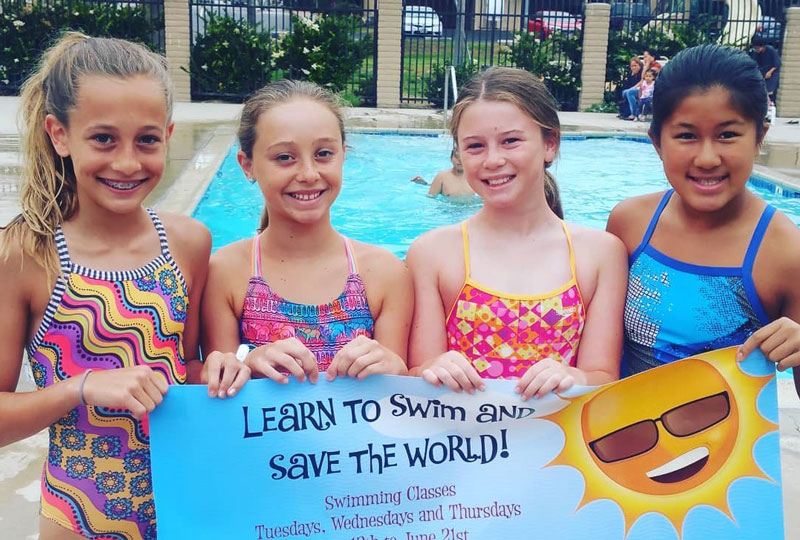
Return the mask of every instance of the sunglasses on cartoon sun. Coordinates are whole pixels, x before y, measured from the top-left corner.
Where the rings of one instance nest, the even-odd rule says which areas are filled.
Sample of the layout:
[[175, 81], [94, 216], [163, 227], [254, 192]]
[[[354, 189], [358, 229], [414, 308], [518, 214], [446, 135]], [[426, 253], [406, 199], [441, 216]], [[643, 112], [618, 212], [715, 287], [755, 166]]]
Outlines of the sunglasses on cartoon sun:
[[589, 447], [600, 460], [606, 463], [616, 462], [643, 454], [655, 447], [659, 439], [659, 433], [657, 422], [661, 422], [665, 430], [676, 437], [687, 437], [700, 432], [724, 420], [730, 413], [730, 400], [727, 390], [723, 392], [689, 402], [671, 409], [654, 419], [648, 419], [626, 426], [588, 443]]

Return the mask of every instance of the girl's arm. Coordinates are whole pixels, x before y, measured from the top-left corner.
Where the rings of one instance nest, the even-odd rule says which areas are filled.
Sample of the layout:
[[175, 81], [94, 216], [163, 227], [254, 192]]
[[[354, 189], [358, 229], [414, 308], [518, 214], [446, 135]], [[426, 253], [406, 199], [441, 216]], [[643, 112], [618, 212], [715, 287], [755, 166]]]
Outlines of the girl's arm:
[[185, 216], [173, 214], [162, 214], [161, 218], [165, 225], [170, 243], [171, 252], [186, 281], [188, 297], [188, 307], [183, 336], [184, 357], [187, 363], [187, 379], [191, 384], [199, 381], [202, 364], [200, 360], [199, 340], [201, 301], [207, 277], [211, 245], [211, 235], [207, 228], [197, 220]]
[[[34, 322], [32, 314], [43, 312], [47, 297], [35, 300], [42, 306], [34, 306], [34, 297], [49, 285], [45, 273], [40, 266], [17, 249], [12, 251], [8, 258], [0, 260], [0, 303], [4, 310], [0, 323], [0, 340], [4, 345], [0, 362], [0, 447], [30, 436], [47, 427], [82, 403], [81, 397], [89, 404], [130, 410], [138, 419], [158, 405], [167, 389], [167, 383], [161, 375], [145, 366], [103, 371], [94, 371], [85, 376], [81, 374], [53, 384], [41, 390], [31, 392], [15, 393], [20, 371], [25, 344]], [[83, 379], [83, 396], [81, 396], [81, 383]]]
[[248, 268], [247, 261], [240, 255], [242, 250], [236, 250], [238, 246], [232, 245], [221, 249], [211, 257], [200, 312], [202, 349], [204, 353], [204, 361], [193, 382], [200, 383], [207, 383], [209, 396], [223, 398], [234, 395], [251, 376], [250, 368], [236, 358], [235, 354], [239, 345], [239, 318], [234, 302], [234, 288], [238, 286], [247, 287], [246, 283], [241, 280], [241, 267]]
[[373, 374], [407, 374], [407, 365], [406, 361], [409, 329], [413, 305], [413, 289], [409, 272], [404, 263], [388, 251], [372, 246], [364, 246], [365, 256], [359, 257], [360, 271], [367, 290], [368, 301], [373, 312], [374, 324], [374, 340], [361, 335], [350, 342], [337, 353], [327, 370], [327, 379], [331, 380], [338, 376], [347, 376], [362, 379]]
[[[626, 250], [622, 242], [611, 234], [598, 231], [582, 232], [582, 240], [576, 234], [574, 239], [578, 280], [586, 311], [586, 317], [578, 351], [576, 367], [567, 366], [551, 359], [540, 360], [526, 372], [517, 384], [517, 390], [525, 400], [535, 395], [541, 397], [551, 391], [563, 391], [575, 384], [586, 386], [600, 385], [619, 379], [623, 332], [623, 313], [628, 274]], [[593, 269], [586, 273], [582, 268]]]
[[442, 193], [442, 176], [441, 172], [436, 174], [431, 184], [428, 192], [428, 196], [435, 197]]
[[[438, 260], [443, 254], [443, 241], [441, 231], [435, 231], [418, 238], [408, 250], [406, 259], [411, 271], [414, 287], [414, 306], [409, 345], [409, 374], [422, 377], [435, 386], [445, 385], [455, 391], [465, 390], [469, 392], [484, 388], [484, 384], [479, 374], [463, 355], [454, 351], [448, 351], [446, 333], [446, 314], [440, 291], [438, 267], [445, 262]], [[449, 256], [445, 252], [445, 259]]]

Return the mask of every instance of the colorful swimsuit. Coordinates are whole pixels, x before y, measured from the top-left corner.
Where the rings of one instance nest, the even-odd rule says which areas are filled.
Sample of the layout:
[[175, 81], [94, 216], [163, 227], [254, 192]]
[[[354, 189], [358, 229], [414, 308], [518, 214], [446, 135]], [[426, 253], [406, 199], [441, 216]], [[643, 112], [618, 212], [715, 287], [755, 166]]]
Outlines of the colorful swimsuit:
[[751, 333], [769, 322], [755, 288], [752, 276], [753, 263], [766, 230], [775, 211], [774, 207], [766, 206], [752, 236], [741, 267], [713, 267], [690, 264], [669, 257], [653, 248], [649, 243], [659, 219], [673, 192], [669, 190], [663, 197], [655, 212], [640, 244], [630, 257], [629, 283], [624, 313], [625, 345], [623, 364], [623, 375], [633, 374], [699, 353], [743, 343]]
[[[81, 374], [90, 367], [93, 371], [146, 365], [162, 374], [170, 384], [185, 383], [186, 371], [182, 342], [188, 297], [183, 276], [170, 254], [164, 229], [156, 214], [148, 209], [160, 241], [161, 255], [141, 268], [130, 271], [98, 271], [75, 264], [70, 259], [66, 242], [60, 227], [55, 236], [62, 272], [58, 278], [41, 324], [31, 344], [27, 347], [34, 379], [39, 389]], [[126, 410], [89, 406], [78, 406], [51, 426], [48, 457], [43, 470], [41, 508], [42, 515], [86, 537], [108, 539], [156, 539], [156, 524], [150, 472], [149, 432], [146, 420], [139, 422]]]
[[447, 318], [446, 329], [449, 350], [461, 351], [483, 378], [519, 378], [537, 361], [549, 357], [572, 366], [576, 366], [578, 349], [585, 319], [585, 310], [577, 282], [571, 237], [566, 225], [562, 222], [569, 248], [571, 279], [558, 289], [544, 294], [532, 296], [515, 295], [498, 292], [474, 282], [470, 277], [470, 257], [466, 222], [462, 222], [462, 234], [465, 263], [465, 282]]
[[297, 304], [282, 298], [272, 291], [262, 276], [260, 256], [260, 235], [254, 238], [252, 251], [253, 275], [250, 279], [241, 316], [240, 337], [242, 343], [258, 346], [284, 339], [294, 337], [306, 345], [316, 357], [319, 370], [323, 371], [327, 369], [337, 352], [353, 339], [360, 335], [372, 338], [374, 334], [374, 322], [368, 305], [366, 293], [349, 241], [343, 237], [344, 246], [349, 266], [349, 273], [344, 290], [338, 297], [328, 304], [314, 305]]

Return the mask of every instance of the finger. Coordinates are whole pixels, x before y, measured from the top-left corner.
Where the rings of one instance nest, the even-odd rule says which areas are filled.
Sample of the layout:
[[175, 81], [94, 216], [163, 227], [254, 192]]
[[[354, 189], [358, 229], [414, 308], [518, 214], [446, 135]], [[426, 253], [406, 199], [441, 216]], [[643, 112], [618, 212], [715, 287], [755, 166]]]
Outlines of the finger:
[[430, 369], [441, 382], [444, 385], [453, 391], [458, 392], [462, 392], [462, 387], [448, 370], [439, 366]]
[[773, 323], [771, 323], [761, 328], [752, 334], [739, 349], [737, 353], [737, 360], [741, 361], [744, 359], [757, 348], [761, 346], [762, 342], [768, 338], [771, 335], [775, 328]]
[[[130, 393], [132, 398], [131, 402], [135, 401], [136, 403], [131, 403], [131, 411], [137, 419], [141, 419], [146, 413], [150, 412], [155, 408], [155, 404], [146, 391], [142, 386], [134, 387]], [[142, 410], [137, 407], [137, 402], [144, 410], [138, 417], [134, 409]]]
[[562, 372], [554, 372], [549, 375], [544, 381], [541, 385], [536, 393], [537, 398], [542, 398], [559, 386], [566, 375]]
[[446, 366], [442, 366], [451, 376], [457, 383], [460, 387], [460, 389], [470, 393], [474, 393], [476, 389], [469, 378], [464, 368], [458, 364], [452, 363]]
[[151, 379], [162, 396], [165, 395], [169, 387], [166, 377], [159, 371], [151, 370]]
[[238, 371], [235, 378], [231, 384], [227, 392], [229, 396], [234, 396], [244, 385], [250, 378], [251, 372], [249, 367], [241, 363]]
[[760, 346], [760, 349], [765, 356], [771, 361], [775, 362], [779, 361], [781, 357], [774, 352], [781, 348], [784, 343], [786, 343], [788, 337], [785, 332], [777, 332], [772, 334], [763, 341]]
[[288, 384], [288, 376], [284, 373], [280, 372], [266, 361], [262, 359], [262, 360], [254, 364], [254, 369], [250, 373], [257, 373], [264, 377], [268, 378], [282, 384]]
[[276, 368], [281, 368], [296, 378], [301, 382], [305, 381], [306, 375], [304, 370], [299, 361], [294, 357], [289, 354], [283, 352], [273, 351], [269, 359], [265, 359], [269, 364]]
[[798, 368], [800, 365], [800, 350], [783, 358], [777, 365], [777, 369], [780, 371], [784, 371], [790, 368]]
[[441, 387], [442, 381], [431, 368], [423, 370], [421, 375], [423, 379], [430, 384], [436, 387]]
[[[797, 344], [793, 343], [789, 338], [789, 336], [785, 336], [786, 339], [769, 350], [769, 352], [765, 352], [765, 354], [770, 361], [778, 363], [798, 351]], [[764, 348], [762, 344], [762, 353]]]
[[384, 370], [383, 372], [384, 367], [382, 363], [373, 363], [358, 372], [357, 379], [362, 380], [372, 375], [385, 374]]
[[225, 364], [223, 364], [222, 378], [219, 385], [218, 397], [222, 399], [226, 397], [229, 389], [238, 372], [238, 367], [239, 361], [234, 359], [225, 359], [227, 360]]
[[304, 347], [304, 351], [300, 359], [302, 369], [308, 378], [309, 382], [313, 384], [317, 382], [319, 374], [319, 368], [317, 360], [314, 354], [309, 349]]
[[328, 368], [329, 381], [338, 376], [346, 376], [347, 373], [355, 358], [352, 353], [353, 349], [354, 349], [353, 342], [350, 342], [337, 352], [331, 364]]
[[538, 374], [544, 369], [545, 365], [542, 361], [533, 364], [523, 375], [518, 381], [515, 389], [518, 393], [522, 394], [523, 390], [527, 388]]
[[562, 379], [557, 388], [553, 389], [557, 392], [563, 392], [574, 386], [575, 382], [575, 378], [571, 375], [567, 375]]
[[485, 391], [485, 382], [475, 368], [470, 363], [465, 371], [465, 372], [471, 384], [476, 388], [481, 391]]
[[216, 352], [212, 352], [207, 358], [205, 363], [208, 381], [208, 393], [210, 397], [216, 397], [219, 391], [220, 365], [220, 354]]
[[368, 366], [377, 363], [379, 363], [387, 358], [384, 350], [378, 349], [372, 349], [356, 358], [351, 364], [346, 375], [352, 378], [356, 378], [360, 372]]

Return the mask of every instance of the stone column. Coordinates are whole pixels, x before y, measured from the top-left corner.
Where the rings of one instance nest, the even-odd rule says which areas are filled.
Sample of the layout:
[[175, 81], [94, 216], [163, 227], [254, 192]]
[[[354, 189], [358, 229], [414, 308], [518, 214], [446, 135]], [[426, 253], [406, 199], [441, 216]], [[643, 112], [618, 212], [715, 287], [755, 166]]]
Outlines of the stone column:
[[378, 5], [378, 43], [377, 60], [378, 64], [377, 75], [377, 107], [398, 107], [400, 103], [400, 80], [402, 60], [402, 12], [403, 4], [402, 0], [379, 0]]
[[190, 61], [190, 45], [191, 41], [190, 30], [190, 10], [188, 0], [164, 0], [165, 32], [165, 54], [169, 64], [170, 73], [174, 84], [174, 101], [191, 101], [190, 78], [189, 73], [181, 69], [182, 67], [188, 70]]
[[606, 59], [609, 36], [610, 12], [610, 5], [605, 3], [590, 3], [585, 5], [585, 18], [583, 28], [583, 45], [581, 75], [581, 89], [579, 103], [579, 110], [585, 110], [594, 104], [602, 103], [604, 98], [605, 82]]
[[791, 7], [787, 11], [785, 34], [781, 59], [780, 82], [777, 98], [777, 113], [779, 117], [795, 117], [800, 116], [800, 7]]

